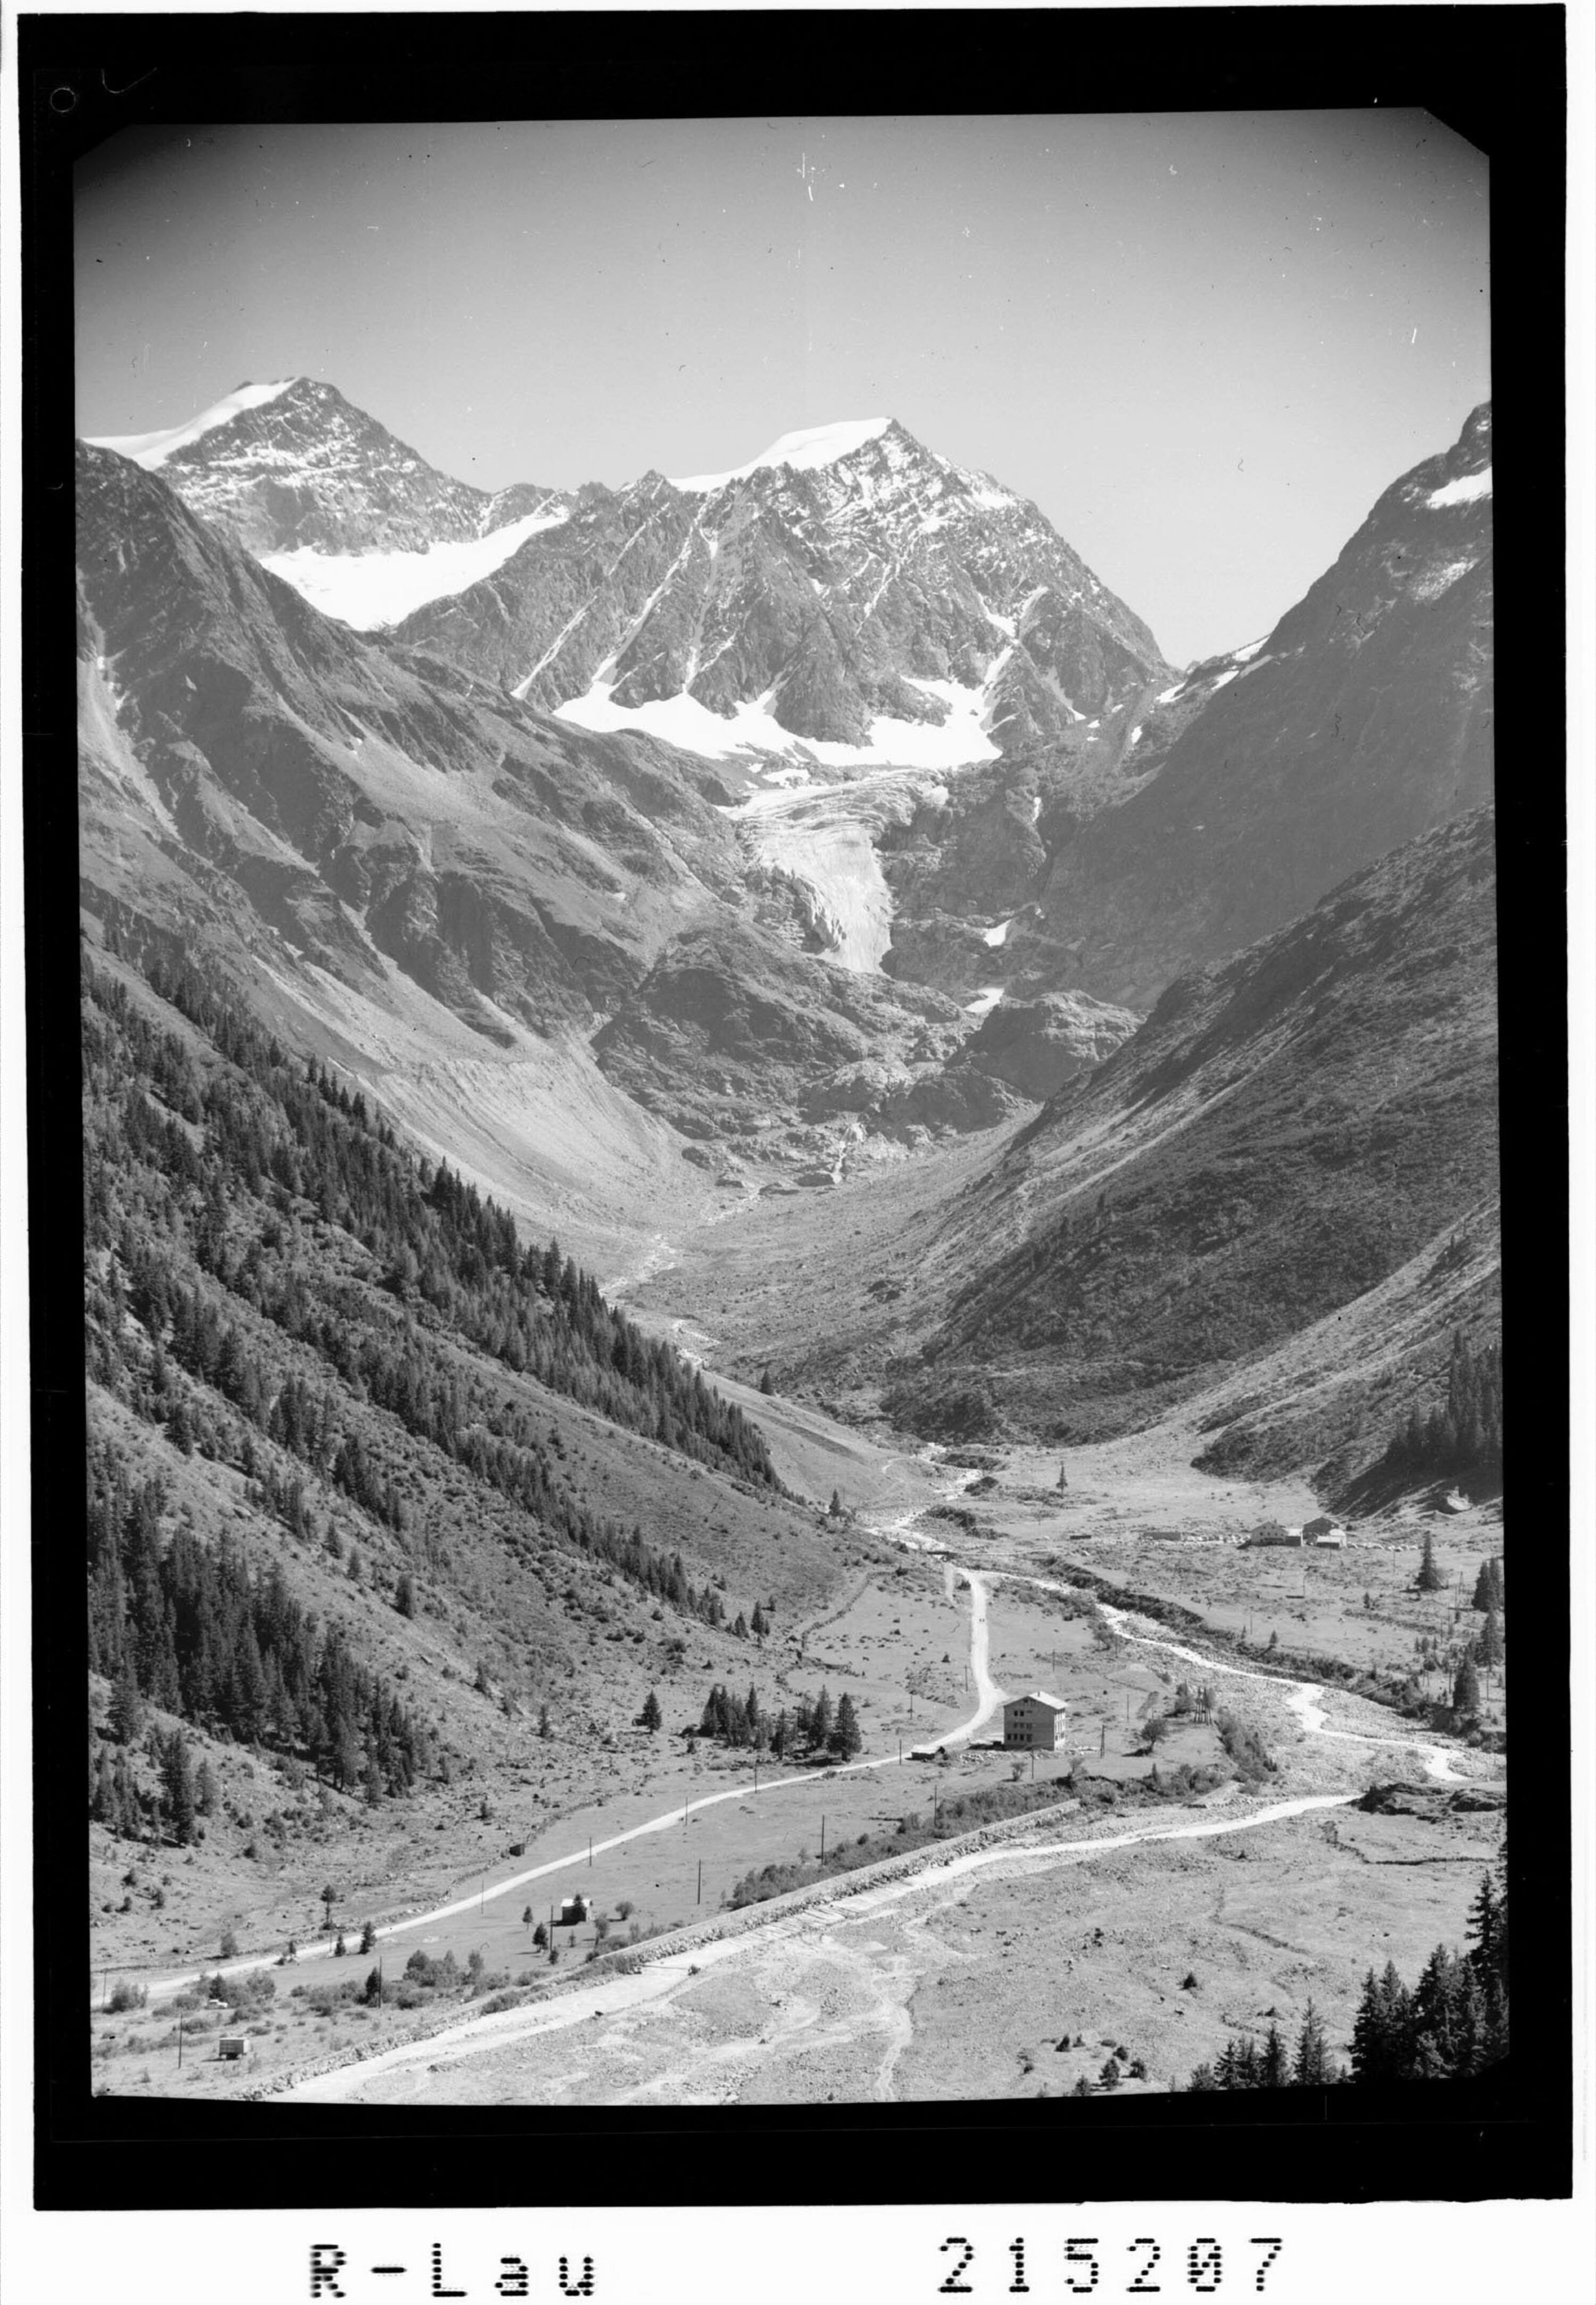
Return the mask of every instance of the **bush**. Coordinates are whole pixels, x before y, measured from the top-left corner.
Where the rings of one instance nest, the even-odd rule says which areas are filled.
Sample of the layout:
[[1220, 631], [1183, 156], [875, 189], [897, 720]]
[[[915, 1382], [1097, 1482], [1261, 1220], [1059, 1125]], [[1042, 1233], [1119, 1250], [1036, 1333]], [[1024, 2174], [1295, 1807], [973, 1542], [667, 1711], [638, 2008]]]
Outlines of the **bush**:
[[239, 1941], [235, 1933], [230, 1928], [223, 1933], [219, 1945], [219, 1956], [224, 1959], [231, 1959], [238, 1956], [240, 1950]]
[[1228, 1712], [1222, 1711], [1216, 1715], [1216, 1724], [1223, 1746], [1243, 1782], [1253, 1783], [1273, 1771], [1275, 1766], [1256, 1731], [1246, 1725]]
[[113, 1991], [107, 2006], [113, 2013], [122, 2013], [135, 2009], [142, 2009], [148, 2004], [148, 1990], [145, 1986], [126, 1980], [120, 1980]]

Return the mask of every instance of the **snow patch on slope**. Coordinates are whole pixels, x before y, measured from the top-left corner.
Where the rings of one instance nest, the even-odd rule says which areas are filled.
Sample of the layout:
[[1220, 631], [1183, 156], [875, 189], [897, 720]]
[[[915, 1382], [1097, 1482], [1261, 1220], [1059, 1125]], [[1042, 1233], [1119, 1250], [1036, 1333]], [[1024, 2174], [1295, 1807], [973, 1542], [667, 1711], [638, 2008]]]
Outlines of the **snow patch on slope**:
[[649, 736], [705, 758], [726, 759], [751, 750], [837, 768], [897, 767], [948, 770], [999, 756], [982, 723], [989, 705], [984, 686], [966, 689], [951, 681], [921, 680], [912, 684], [948, 704], [948, 716], [940, 727], [883, 715], [874, 718], [862, 744], [800, 737], [780, 726], [770, 714], [771, 693], [737, 706], [730, 715], [715, 714], [685, 692], [629, 709], [612, 702], [614, 682], [600, 677], [585, 694], [557, 706], [556, 716], [598, 732], [631, 732]]
[[157, 469], [176, 451], [245, 412], [267, 404], [301, 379], [290, 378], [266, 384], [246, 384], [182, 425], [140, 435], [96, 438], [87, 443], [123, 455], [149, 472]]
[[321, 612], [362, 632], [397, 623], [420, 607], [463, 591], [495, 573], [530, 536], [563, 523], [570, 515], [563, 505], [551, 511], [534, 513], [478, 538], [436, 542], [428, 550], [327, 553], [307, 545], [290, 552], [264, 556], [262, 565], [289, 583]]
[[1488, 464], [1479, 472], [1463, 476], [1430, 493], [1423, 500], [1428, 508], [1438, 509], [1475, 501], [1493, 493], [1492, 467]]
[[813, 470], [838, 461], [880, 435], [893, 421], [888, 417], [875, 417], [795, 430], [783, 435], [758, 456], [741, 466], [719, 472], [673, 479], [669, 485], [682, 491], [709, 492], [762, 468], [785, 465], [793, 470]]

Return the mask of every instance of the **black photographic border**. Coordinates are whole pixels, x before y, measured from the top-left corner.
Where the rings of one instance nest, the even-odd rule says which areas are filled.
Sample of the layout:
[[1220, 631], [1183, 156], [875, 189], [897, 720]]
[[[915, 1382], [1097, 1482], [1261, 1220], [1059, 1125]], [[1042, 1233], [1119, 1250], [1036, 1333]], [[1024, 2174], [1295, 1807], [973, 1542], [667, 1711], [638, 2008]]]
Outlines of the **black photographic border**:
[[[533, 2170], [570, 2205], [944, 2201], [1088, 2199], [1559, 2199], [1572, 2186], [1567, 1359], [1568, 1232], [1563, 591], [1565, 13], [1561, 6], [1375, 7], [658, 14], [22, 16], [17, 21], [23, 241], [23, 681], [35, 1678], [35, 2207], [102, 2210], [471, 2206], [523, 2199]], [[1156, 112], [1422, 106], [1490, 156], [1497, 549], [1514, 579], [1498, 592], [1498, 651], [1513, 710], [1498, 744], [1505, 1328], [1513, 1399], [1515, 1521], [1536, 1582], [1534, 1642], [1546, 1671], [1520, 1676], [1509, 1766], [1512, 1884], [1516, 1901], [1513, 2055], [1473, 2082], [1271, 2096], [1269, 2102], [1227, 2097], [672, 2111], [590, 2108], [407, 2111], [92, 2098], [81, 2011], [89, 1963], [81, 1816], [81, 1325], [76, 1280], [82, 1183], [75, 1021], [78, 958], [72, 657], [71, 179], [72, 161], [123, 125], [183, 121], [748, 116], [764, 96], [773, 115], [1121, 110]]]

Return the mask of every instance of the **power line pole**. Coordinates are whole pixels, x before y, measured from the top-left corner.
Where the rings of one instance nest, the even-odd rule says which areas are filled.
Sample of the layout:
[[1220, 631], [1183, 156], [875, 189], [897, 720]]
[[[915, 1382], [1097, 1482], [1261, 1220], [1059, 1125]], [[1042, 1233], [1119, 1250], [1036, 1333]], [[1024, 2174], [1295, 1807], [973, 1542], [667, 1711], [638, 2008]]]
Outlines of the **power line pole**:
[[697, 1877], [697, 1889], [696, 1902], [701, 1906], [702, 1867], [703, 1861], [701, 1858], [698, 1860]]

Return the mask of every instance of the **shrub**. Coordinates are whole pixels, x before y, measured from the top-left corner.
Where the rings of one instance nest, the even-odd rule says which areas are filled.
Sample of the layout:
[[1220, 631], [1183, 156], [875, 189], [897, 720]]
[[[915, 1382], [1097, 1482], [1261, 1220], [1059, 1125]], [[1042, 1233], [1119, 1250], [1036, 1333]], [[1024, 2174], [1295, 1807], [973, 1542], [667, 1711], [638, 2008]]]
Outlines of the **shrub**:
[[107, 2006], [112, 2012], [120, 2013], [145, 2007], [148, 2003], [148, 1990], [145, 1986], [127, 1980], [120, 1980], [113, 1991]]
[[239, 1940], [234, 1931], [230, 1928], [223, 1933], [219, 1945], [219, 1957], [225, 1959], [231, 1959], [238, 1956], [240, 1950]]
[[1274, 1770], [1274, 1765], [1257, 1732], [1228, 1712], [1222, 1711], [1216, 1715], [1216, 1723], [1222, 1744], [1238, 1774], [1245, 1782], [1255, 1782]]

